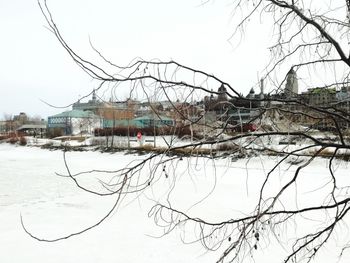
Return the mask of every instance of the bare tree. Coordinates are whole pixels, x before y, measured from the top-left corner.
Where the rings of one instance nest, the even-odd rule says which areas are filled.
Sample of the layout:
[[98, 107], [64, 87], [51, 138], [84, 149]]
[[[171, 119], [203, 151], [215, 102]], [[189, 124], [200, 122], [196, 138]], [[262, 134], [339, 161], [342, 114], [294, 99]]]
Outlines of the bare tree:
[[[97, 226], [111, 213], [123, 196], [141, 192], [155, 184], [159, 178], [159, 170], [163, 170], [176, 181], [178, 163], [186, 158], [203, 158], [211, 161], [214, 166], [223, 155], [228, 161], [244, 155], [250, 157], [259, 153], [268, 159], [273, 157], [274, 164], [267, 167], [257, 193], [257, 197], [251, 210], [225, 219], [211, 220], [190, 209], [178, 208], [169, 198], [163, 203], [156, 204], [150, 212], [156, 223], [163, 227], [166, 234], [177, 228], [185, 229], [192, 228], [197, 235], [195, 240], [200, 241], [209, 250], [221, 249], [222, 253], [217, 262], [241, 261], [271, 239], [275, 238], [281, 242], [286, 242], [285, 262], [310, 262], [338, 231], [347, 228], [346, 222], [350, 208], [349, 181], [338, 175], [335, 163], [348, 158], [350, 146], [348, 137], [349, 109], [339, 101], [319, 105], [311, 104], [307, 96], [296, 95], [293, 76], [297, 73], [303, 76], [304, 85], [309, 88], [347, 88], [350, 67], [349, 48], [349, 1], [259, 0], [246, 1], [234, 0], [233, 12], [243, 16], [234, 31], [233, 40], [247, 30], [256, 16], [273, 26], [273, 42], [270, 47], [271, 59], [266, 68], [261, 87], [269, 88], [270, 92], [257, 95], [243, 96], [228, 83], [213, 75], [173, 61], [135, 59], [127, 67], [114, 64], [92, 46], [101, 58], [101, 64], [92, 63], [78, 55], [63, 38], [44, 0], [39, 5], [50, 29], [74, 61], [92, 78], [101, 82], [100, 91], [107, 85], [114, 84], [116, 90], [122, 85], [129, 85], [131, 93], [142, 94], [152, 102], [153, 97], [170, 101], [178, 100], [189, 105], [205, 96], [202, 113], [191, 116], [173, 105], [183, 121], [191, 126], [191, 131], [195, 125], [208, 136], [201, 136], [199, 131], [196, 139], [181, 147], [170, 143], [166, 149], [155, 151], [140, 161], [114, 171], [83, 171], [78, 174], [72, 174], [66, 161], [68, 176], [81, 188], [93, 194], [104, 196], [116, 195], [116, 202], [109, 213], [92, 227]], [[312, 202], [291, 205], [285, 200], [295, 191], [295, 199], [302, 198], [296, 189], [300, 183], [306, 180], [304, 171], [312, 167], [318, 158], [325, 158], [327, 178], [322, 188], [314, 190], [323, 192], [322, 197]], [[93, 173], [112, 173], [113, 180], [102, 182], [103, 190], [95, 191], [80, 184], [79, 174]], [[306, 218], [313, 220], [320, 219], [316, 227], [311, 227], [293, 237], [285, 238], [281, 234], [289, 224], [298, 229], [297, 224]], [[291, 173], [282, 179], [277, 189], [271, 190], [271, 186], [280, 175], [279, 169], [290, 169]], [[220, 115], [220, 123], [204, 121], [208, 111], [214, 111]], [[89, 228], [55, 240], [49, 240], [36, 237], [27, 230], [28, 234], [39, 240], [52, 241], [63, 239], [85, 232]], [[350, 242], [346, 240], [340, 245], [339, 257], [350, 247]], [[314, 127], [332, 130], [332, 135], [328, 136], [320, 132], [315, 133]], [[278, 148], [272, 145], [281, 142], [287, 146]], [[187, 174], [194, 176], [195, 171], [188, 169]], [[250, 113], [243, 117], [243, 111]], [[210, 105], [211, 97], [215, 103]], [[142, 173], [148, 167], [148, 173]]]

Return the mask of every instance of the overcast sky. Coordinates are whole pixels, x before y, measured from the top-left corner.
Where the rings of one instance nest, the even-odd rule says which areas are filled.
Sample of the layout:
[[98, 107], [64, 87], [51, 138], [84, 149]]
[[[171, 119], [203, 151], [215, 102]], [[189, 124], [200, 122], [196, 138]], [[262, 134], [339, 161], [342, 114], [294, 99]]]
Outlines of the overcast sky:
[[[179, 62], [214, 74], [230, 84], [245, 95], [257, 81], [258, 74], [268, 61], [267, 40], [268, 30], [258, 23], [251, 26], [238, 48], [228, 40], [234, 29], [234, 18], [231, 14], [232, 8], [229, 1], [212, 1], [203, 5], [200, 0], [80, 0], [48, 0], [48, 5], [61, 32], [67, 43], [79, 54], [87, 59], [94, 56], [89, 44], [89, 37], [97, 48], [107, 57], [116, 63], [125, 65], [137, 56], [147, 59], [175, 60]], [[45, 118], [50, 115], [64, 111], [48, 106], [40, 100], [59, 106], [68, 105], [88, 93], [98, 85], [75, 64], [55, 38], [45, 27], [46, 23], [41, 13], [36, 0], [0, 0], [0, 30], [1, 34], [0, 49], [0, 119], [4, 113], [15, 114], [25, 112], [32, 116], [39, 115]]]

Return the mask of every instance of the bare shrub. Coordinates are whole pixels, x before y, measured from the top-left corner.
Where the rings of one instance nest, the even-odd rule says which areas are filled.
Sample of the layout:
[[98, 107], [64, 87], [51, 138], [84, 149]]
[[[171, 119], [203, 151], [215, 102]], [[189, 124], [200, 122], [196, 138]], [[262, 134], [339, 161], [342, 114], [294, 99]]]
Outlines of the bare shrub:
[[62, 136], [63, 134], [63, 129], [61, 128], [52, 128], [48, 129], [47, 133], [47, 137], [49, 138], [53, 138]]
[[0, 141], [3, 140], [7, 139], [9, 137], [5, 135], [1, 135], [0, 137]]
[[155, 149], [153, 146], [154, 145], [148, 144], [144, 144], [144, 146], [143, 144], [141, 148], [146, 151], [151, 151]]
[[220, 143], [216, 146], [216, 150], [219, 151], [238, 151], [239, 149], [239, 148], [236, 144], [230, 143]]
[[23, 146], [27, 145], [27, 139], [23, 136], [22, 135], [19, 139], [19, 145]]
[[100, 146], [104, 144], [105, 142], [104, 138], [93, 137], [95, 138], [91, 139], [90, 144], [93, 146]]
[[11, 136], [8, 141], [9, 143], [14, 144], [18, 142], [18, 137], [14, 136]]

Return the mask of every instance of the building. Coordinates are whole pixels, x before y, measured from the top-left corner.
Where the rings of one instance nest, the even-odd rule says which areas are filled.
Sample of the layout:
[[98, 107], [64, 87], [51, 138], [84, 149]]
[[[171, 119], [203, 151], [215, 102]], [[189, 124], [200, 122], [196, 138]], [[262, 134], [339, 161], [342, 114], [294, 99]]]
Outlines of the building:
[[103, 127], [105, 128], [128, 127], [133, 127], [142, 129], [143, 128], [150, 128], [157, 127], [155, 128], [168, 127], [172, 127], [175, 125], [175, 121], [172, 119], [166, 116], [162, 116], [154, 114], [155, 115], [148, 115], [128, 120], [104, 120], [103, 123]]
[[330, 105], [337, 102], [337, 93], [335, 88], [310, 88], [312, 89], [308, 89], [308, 91], [303, 93], [302, 95], [308, 104], [314, 106], [325, 106]]
[[350, 112], [350, 87], [346, 87], [344, 86], [336, 93], [336, 97], [337, 101], [335, 106], [336, 108], [349, 114]]
[[[204, 99], [204, 103], [205, 111], [214, 111], [218, 114], [219, 114], [227, 110], [229, 102], [227, 96], [227, 90], [223, 84], [218, 88], [217, 92], [213, 92], [209, 95], [211, 96], [205, 96]], [[219, 94], [216, 96], [214, 96], [214, 93]]]
[[93, 134], [95, 128], [101, 128], [102, 120], [101, 118], [90, 111], [74, 110], [70, 110], [48, 117], [48, 134], [55, 134], [55, 136], [62, 135], [67, 135], [88, 134]]
[[0, 121], [0, 134], [5, 134], [7, 131], [7, 122], [5, 121]]
[[47, 124], [44, 120], [40, 123], [28, 124], [24, 124], [17, 128], [16, 131], [16, 132], [20, 132], [21, 134], [30, 135], [28, 136], [38, 137], [42, 138], [46, 136]]
[[1, 122], [0, 125], [0, 133], [7, 133], [5, 134], [14, 133], [19, 133], [23, 135], [37, 135], [43, 136], [45, 135], [46, 125], [46, 121], [37, 117], [30, 118], [25, 112], [21, 112], [17, 115], [11, 116], [7, 116], [6, 120]]
[[174, 120], [168, 117], [154, 114], [155, 115], [152, 115], [144, 116], [133, 119], [133, 121], [135, 124], [135, 126], [140, 128], [147, 127], [152, 127], [154, 126], [158, 128], [167, 126], [172, 127], [176, 124], [175, 123]]
[[218, 89], [218, 93], [217, 100], [220, 102], [224, 102], [228, 101], [227, 95], [227, 91], [226, 87], [222, 84], [221, 85]]
[[24, 112], [20, 112], [20, 114], [19, 115], [15, 115], [14, 114], [13, 121], [17, 123], [17, 125], [22, 125], [28, 122], [29, 120], [29, 119], [26, 113]]
[[87, 102], [81, 102], [80, 100], [72, 105], [72, 110], [88, 111], [92, 112], [96, 115], [106, 120], [122, 120], [133, 119], [135, 116], [135, 110], [137, 102], [132, 100], [128, 100], [121, 102], [106, 102], [98, 100], [94, 89], [92, 95], [92, 99]]

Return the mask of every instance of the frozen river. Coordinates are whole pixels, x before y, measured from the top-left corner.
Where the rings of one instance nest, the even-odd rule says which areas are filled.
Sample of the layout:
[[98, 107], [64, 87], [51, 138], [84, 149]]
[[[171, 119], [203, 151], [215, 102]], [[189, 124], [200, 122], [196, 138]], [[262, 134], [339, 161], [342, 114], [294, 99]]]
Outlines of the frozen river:
[[[154, 224], [153, 220], [147, 217], [148, 211], [152, 204], [144, 200], [138, 200], [123, 204], [113, 216], [97, 228], [80, 236], [54, 243], [39, 242], [29, 237], [21, 227], [20, 218], [21, 213], [27, 227], [34, 233], [43, 238], [59, 237], [81, 229], [94, 223], [101, 218], [113, 203], [114, 198], [102, 198], [90, 195], [78, 189], [69, 179], [57, 176], [55, 172], [65, 172], [61, 151], [51, 151], [28, 147], [16, 147], [5, 144], [0, 144], [0, 263], [71, 263], [82, 262], [86, 263], [123, 262], [212, 262], [215, 258], [207, 255], [203, 256], [204, 250], [199, 244], [193, 245], [183, 245], [180, 239], [174, 234], [160, 239], [149, 236], [160, 234], [159, 230]], [[109, 167], [118, 160], [118, 156], [106, 154], [102, 156], [98, 153], [73, 153], [70, 157], [76, 169], [80, 167]], [[126, 159], [132, 158], [128, 155]]]
[[[93, 224], [106, 214], [115, 201], [115, 197], [101, 197], [89, 194], [77, 188], [71, 179], [55, 175], [66, 172], [61, 151], [51, 151], [33, 147], [22, 147], [5, 144], [0, 144], [0, 263], [63, 263], [152, 262], [216, 262], [220, 252], [208, 252], [198, 243], [184, 245], [182, 241], [188, 241], [181, 231], [175, 231], [164, 237], [158, 238], [163, 232], [147, 214], [156, 199], [162, 201], [172, 184], [170, 180], [172, 175], [159, 177], [158, 185], [143, 194], [124, 199], [116, 212], [101, 225], [86, 233], [62, 241], [50, 243], [37, 241], [27, 235], [21, 225], [20, 216], [22, 215], [26, 228], [40, 238], [57, 238], [82, 229]], [[236, 215], [241, 211], [250, 207], [251, 202], [258, 191], [258, 184], [263, 181], [254, 177], [267, 172], [272, 163], [263, 163], [258, 157], [247, 163], [247, 159], [232, 163], [222, 159], [215, 164], [207, 160], [192, 160], [173, 168], [178, 176], [177, 187], [167, 199], [173, 200], [174, 204], [185, 207], [202, 200], [204, 196], [209, 196], [204, 200], [205, 206], [200, 206], [195, 211], [212, 219], [228, 215]], [[142, 156], [119, 153], [113, 154], [93, 152], [67, 152], [67, 159], [73, 173], [86, 169], [114, 169]], [[253, 258], [248, 257], [244, 262], [275, 262], [281, 262], [278, 257], [284, 254], [286, 249], [272, 238], [262, 246], [268, 248], [258, 250]], [[318, 186], [323, 184], [322, 177], [313, 177], [319, 175], [317, 169], [322, 170], [326, 167], [321, 159], [317, 165], [306, 172], [309, 182], [307, 187], [299, 186], [298, 191], [304, 191], [309, 199], [316, 198], [312, 193]], [[313, 262], [337, 262], [332, 246], [321, 253]], [[340, 180], [347, 175], [347, 164], [339, 164], [336, 171], [340, 173]], [[198, 174], [198, 178], [189, 178], [185, 172], [190, 170]], [[87, 186], [97, 183], [93, 176], [84, 182]], [[340, 262], [349, 262], [350, 255], [346, 253]], [[350, 219], [346, 217], [343, 224], [347, 225]], [[250, 167], [248, 176], [245, 167]], [[282, 178], [286, 171], [278, 175]], [[344, 237], [340, 236], [336, 243]], [[347, 239], [350, 235], [345, 233]]]

